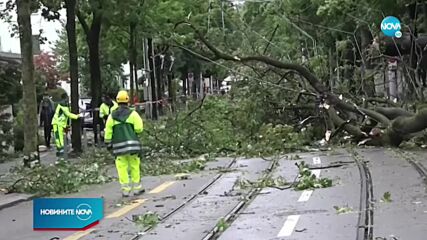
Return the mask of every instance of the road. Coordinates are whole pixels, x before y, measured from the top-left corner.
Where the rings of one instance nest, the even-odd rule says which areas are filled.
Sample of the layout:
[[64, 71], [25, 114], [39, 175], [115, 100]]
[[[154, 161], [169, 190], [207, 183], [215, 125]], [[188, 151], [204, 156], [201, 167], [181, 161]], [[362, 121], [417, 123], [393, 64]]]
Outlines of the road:
[[[406, 240], [425, 240], [427, 220], [426, 168], [427, 164], [426, 153], [382, 148], [367, 148], [365, 149], [340, 149], [327, 152], [307, 153], [299, 154], [299, 159], [292, 161], [290, 157], [238, 159], [225, 158], [209, 163], [206, 171], [191, 175], [190, 179], [178, 180], [173, 176], [145, 177], [144, 182], [149, 191], [140, 198], [121, 202], [120, 194], [116, 183], [91, 188], [66, 197], [104, 197], [106, 204], [105, 218], [94, 228], [80, 232], [38, 232], [32, 230], [32, 201], [20, 203], [14, 206], [0, 210], [0, 231], [6, 239], [62, 239], [66, 240], [89, 239], [199, 239], [246, 240], [250, 239], [329, 240], [333, 239], [340, 240], [389, 240], [393, 239]], [[270, 177], [274, 178], [282, 177], [291, 185], [298, 180], [298, 170], [295, 164], [303, 161], [308, 163], [313, 174], [322, 178], [332, 179], [333, 187], [310, 190], [297, 191], [290, 187], [281, 188], [271, 187], [256, 188], [246, 186], [241, 183], [254, 182]], [[154, 212], [160, 216], [160, 222], [152, 228], [133, 223], [133, 216], [143, 215], [149, 211]]]

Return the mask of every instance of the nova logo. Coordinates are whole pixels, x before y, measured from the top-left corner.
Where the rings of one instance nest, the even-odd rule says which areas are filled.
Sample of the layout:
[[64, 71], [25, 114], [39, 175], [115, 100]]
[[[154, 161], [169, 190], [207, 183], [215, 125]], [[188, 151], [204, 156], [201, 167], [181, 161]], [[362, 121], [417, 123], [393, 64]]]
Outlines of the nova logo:
[[84, 221], [89, 220], [92, 216], [92, 210], [90, 205], [85, 203], [81, 203], [83, 204], [78, 205], [76, 209], [76, 215], [78, 219]]
[[401, 29], [401, 25], [400, 20], [393, 16], [389, 16], [385, 18], [384, 18], [381, 24], [381, 29], [385, 36], [392, 37], [400, 38], [402, 35]]

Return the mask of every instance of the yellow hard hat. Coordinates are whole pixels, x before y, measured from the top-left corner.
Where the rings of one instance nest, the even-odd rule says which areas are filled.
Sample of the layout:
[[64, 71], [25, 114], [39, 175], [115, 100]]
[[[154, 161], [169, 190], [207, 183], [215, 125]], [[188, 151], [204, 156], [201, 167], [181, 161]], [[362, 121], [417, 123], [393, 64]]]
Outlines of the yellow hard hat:
[[127, 92], [128, 91], [122, 90], [118, 92], [116, 99], [117, 103], [128, 103], [129, 101], [129, 96]]

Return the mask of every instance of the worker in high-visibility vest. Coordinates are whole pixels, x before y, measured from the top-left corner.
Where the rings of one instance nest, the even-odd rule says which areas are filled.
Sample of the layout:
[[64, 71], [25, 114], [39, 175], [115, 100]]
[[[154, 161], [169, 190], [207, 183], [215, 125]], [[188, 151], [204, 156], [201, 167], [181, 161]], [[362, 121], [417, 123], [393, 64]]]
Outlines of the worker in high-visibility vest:
[[59, 159], [63, 159], [64, 151], [64, 134], [69, 126], [68, 127], [69, 118], [75, 120], [79, 118], [83, 117], [83, 113], [77, 114], [70, 113], [68, 97], [66, 93], [61, 95], [61, 100], [57, 104], [54, 115], [52, 121], [53, 130], [55, 139], [56, 150], [56, 154]]
[[114, 101], [107, 95], [104, 95], [102, 99], [102, 103], [100, 106], [99, 112], [100, 122], [100, 133], [101, 141], [103, 141], [104, 137], [104, 131], [105, 125], [109, 115], [115, 110], [118, 108], [118, 104]]
[[108, 96], [104, 96], [102, 100], [102, 104], [100, 106], [99, 114], [100, 118], [104, 120], [104, 124], [107, 121], [108, 117], [111, 113], [112, 112], [118, 108], [118, 104]]
[[120, 91], [117, 95], [116, 100], [120, 107], [110, 114], [107, 120], [105, 130], [105, 143], [107, 144], [108, 148], [116, 158], [115, 162], [118, 173], [119, 181], [121, 185], [122, 193], [122, 197], [128, 197], [133, 190], [134, 195], [140, 195], [145, 191], [141, 183], [140, 168], [140, 160], [141, 144], [138, 136], [143, 130], [143, 123], [142, 119], [137, 112], [129, 108], [129, 94], [125, 91]]

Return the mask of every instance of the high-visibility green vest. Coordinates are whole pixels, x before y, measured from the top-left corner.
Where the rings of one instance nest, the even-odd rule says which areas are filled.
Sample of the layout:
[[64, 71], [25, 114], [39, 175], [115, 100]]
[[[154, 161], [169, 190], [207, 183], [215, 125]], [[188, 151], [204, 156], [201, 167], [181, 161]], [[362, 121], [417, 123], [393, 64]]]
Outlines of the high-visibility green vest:
[[106, 143], [111, 143], [113, 150], [113, 155], [117, 156], [121, 155], [132, 154], [139, 154], [141, 150], [141, 144], [139, 139], [137, 135], [143, 131], [143, 123], [142, 119], [137, 112], [134, 111], [125, 106], [121, 106], [110, 115], [107, 120], [105, 128], [105, 134], [104, 138]]
[[55, 108], [55, 113], [52, 119], [52, 125], [57, 125], [57, 126], [65, 128], [68, 124], [68, 120], [69, 118], [74, 119], [78, 119], [79, 115], [71, 113], [69, 107], [64, 104], [58, 103], [56, 109]]
[[108, 117], [112, 112], [118, 108], [118, 104], [114, 101], [112, 101], [113, 105], [113, 106], [110, 107], [110, 106], [104, 103], [103, 102], [100, 106], [99, 114], [100, 118]]

